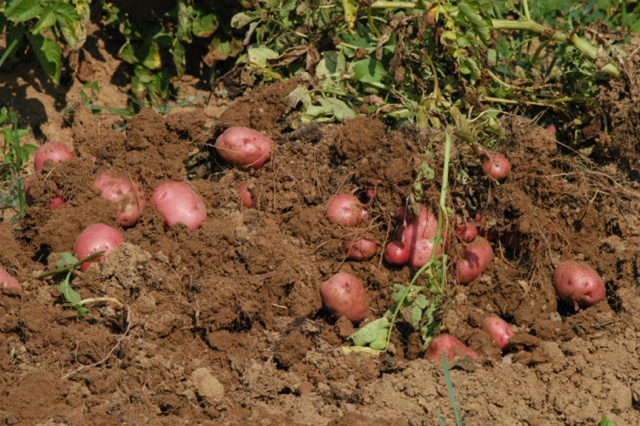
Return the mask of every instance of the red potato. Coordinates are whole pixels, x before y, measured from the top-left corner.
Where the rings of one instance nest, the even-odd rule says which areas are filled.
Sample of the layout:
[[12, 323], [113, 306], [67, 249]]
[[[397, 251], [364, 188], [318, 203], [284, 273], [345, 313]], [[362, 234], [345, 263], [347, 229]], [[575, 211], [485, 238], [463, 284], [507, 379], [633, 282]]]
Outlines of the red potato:
[[378, 250], [378, 246], [376, 242], [372, 240], [368, 239], [348, 239], [343, 242], [343, 248], [348, 258], [355, 260], [366, 260], [370, 259], [375, 256]]
[[[34, 205], [36, 201], [32, 195], [31, 190], [30, 181], [36, 177], [34, 175], [30, 175], [25, 178], [23, 185], [23, 189], [25, 197], [25, 201], [28, 206]], [[63, 194], [62, 190], [58, 188], [58, 195], [50, 198], [49, 202], [48, 209], [52, 211], [57, 209], [61, 207], [66, 203], [62, 195]]]
[[34, 159], [34, 166], [35, 170], [40, 170], [45, 169], [46, 165], [52, 166], [68, 160], [76, 156], [63, 142], [50, 141], [41, 146], [36, 152]]
[[18, 281], [18, 280], [11, 275], [5, 268], [0, 267], [0, 287], [7, 289], [18, 289], [18, 290], [22, 289], [22, 285]]
[[510, 325], [504, 320], [494, 315], [484, 318], [484, 320], [481, 326], [482, 330], [486, 332], [497, 347], [504, 351], [509, 348], [510, 344], [509, 341], [515, 334]]
[[[434, 241], [437, 233], [438, 221], [437, 216], [424, 206], [421, 207], [419, 216], [413, 219], [404, 229], [403, 241], [409, 245], [410, 249], [408, 264], [413, 267], [421, 267], [427, 263], [431, 258], [432, 253], [434, 249]], [[436, 252], [437, 257], [441, 255], [443, 250], [443, 244], [441, 241]]]
[[604, 299], [606, 295], [605, 285], [597, 272], [588, 265], [584, 263], [568, 260], [570, 261], [564, 261], [557, 265], [553, 275], [553, 283], [559, 298], [565, 303], [573, 306], [576, 311], [580, 306], [587, 307], [592, 305]]
[[549, 133], [556, 134], [557, 130], [556, 126], [553, 124], [551, 124], [547, 126], [546, 129]]
[[385, 250], [384, 257], [386, 261], [392, 264], [401, 265], [406, 264], [409, 258], [410, 251], [410, 247], [402, 241], [391, 241], [387, 246]]
[[464, 242], [469, 243], [473, 241], [477, 237], [478, 231], [476, 226], [470, 223], [461, 223], [456, 229], [456, 233], [459, 238]]
[[218, 154], [226, 161], [231, 164], [246, 168], [259, 169], [269, 160], [274, 149], [274, 142], [269, 138], [263, 134], [255, 130], [244, 127], [230, 127], [221, 134], [217, 139], [214, 146]]
[[463, 253], [462, 258], [457, 261], [456, 268], [456, 277], [457, 281], [463, 284], [471, 282], [485, 271], [489, 265], [493, 257], [493, 251], [490, 243], [484, 237], [478, 237], [472, 242], [465, 246]]
[[345, 272], [341, 272], [334, 275], [328, 280], [323, 282], [320, 288], [320, 293], [324, 306], [333, 314], [337, 317], [344, 317], [351, 321], [359, 321], [364, 319], [368, 314], [368, 297], [365, 289], [362, 283], [353, 275]]
[[81, 265], [81, 270], [86, 271], [90, 265], [100, 261], [121, 244], [124, 240], [124, 236], [117, 230], [107, 225], [98, 223], [89, 226], [78, 236], [74, 245], [74, 255], [78, 260], [82, 260], [97, 252], [104, 251], [104, 255], [85, 263]]
[[101, 191], [101, 196], [106, 199], [112, 201], [118, 205], [118, 212], [117, 219], [119, 224], [124, 227], [129, 227], [134, 225], [140, 218], [145, 205], [145, 197], [143, 192], [139, 183], [107, 173], [101, 173], [94, 181], [93, 186]]
[[254, 208], [254, 203], [251, 191], [248, 187], [247, 183], [242, 183], [237, 186], [237, 190], [239, 194], [241, 203], [244, 207], [249, 208]]
[[206, 206], [201, 198], [191, 190], [187, 183], [183, 182], [164, 182], [157, 186], [151, 197], [150, 202], [162, 215], [166, 223], [170, 228], [178, 224], [183, 224], [193, 231], [198, 229], [207, 216]]
[[455, 337], [449, 334], [440, 334], [431, 340], [424, 355], [425, 360], [440, 361], [442, 358], [442, 352], [444, 351], [446, 361], [449, 363], [468, 357], [475, 359], [479, 358], [475, 352]]
[[502, 155], [490, 153], [485, 151], [484, 153], [485, 159], [482, 166], [483, 173], [487, 176], [496, 180], [502, 180], [506, 178], [510, 174], [511, 170], [511, 165], [508, 159]]
[[348, 227], [356, 227], [361, 221], [369, 218], [367, 210], [357, 197], [351, 194], [338, 194], [331, 197], [327, 202], [325, 206], [325, 214], [330, 222], [342, 225]]

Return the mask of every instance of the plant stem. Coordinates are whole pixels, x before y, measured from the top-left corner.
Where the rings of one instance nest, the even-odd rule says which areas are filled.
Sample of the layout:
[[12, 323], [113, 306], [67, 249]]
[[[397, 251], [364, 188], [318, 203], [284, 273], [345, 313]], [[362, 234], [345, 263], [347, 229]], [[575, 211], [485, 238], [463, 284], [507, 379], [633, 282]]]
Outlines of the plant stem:
[[6, 49], [4, 53], [0, 59], [0, 68], [1, 68], [8, 56], [11, 54], [18, 44], [18, 39], [14, 39]]
[[382, 1], [377, 1], [372, 3], [370, 7], [372, 9], [380, 9], [403, 8], [409, 8], [407, 9], [421, 8], [421, 5], [419, 3], [409, 2], [404, 2]]
[[[561, 32], [546, 27], [533, 21], [515, 21], [492, 19], [492, 27], [497, 30], [509, 30], [528, 31], [548, 37], [556, 42], [565, 44], [567, 43], [571, 44], [579, 50], [584, 53], [593, 60], [597, 59], [598, 51], [598, 47], [592, 45], [586, 40], [574, 34], [568, 35]], [[614, 77], [619, 77], [620, 71], [613, 63], [609, 63], [602, 68], [601, 71]]]
[[35, 279], [41, 279], [61, 273], [66, 272], [70, 272], [83, 264], [87, 262], [95, 259], [105, 254], [104, 250], [94, 253], [86, 258], [79, 261], [71, 265], [69, 265], [46, 272], [35, 277]]

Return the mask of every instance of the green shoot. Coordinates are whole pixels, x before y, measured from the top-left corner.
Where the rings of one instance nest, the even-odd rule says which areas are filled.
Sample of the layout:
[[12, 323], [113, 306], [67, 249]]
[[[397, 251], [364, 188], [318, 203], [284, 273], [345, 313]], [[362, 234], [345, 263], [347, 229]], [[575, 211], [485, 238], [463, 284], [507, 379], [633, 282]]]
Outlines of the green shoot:
[[28, 129], [19, 129], [17, 114], [4, 108], [0, 108], [0, 134], [4, 141], [3, 149], [4, 159], [0, 169], [0, 182], [2, 182], [2, 189], [0, 192], [0, 209], [4, 212], [7, 208], [16, 212], [12, 219], [15, 222], [24, 215], [26, 207], [26, 202], [24, 190], [24, 168], [29, 159], [30, 154], [37, 149], [34, 145], [21, 143], [21, 139], [28, 134]]
[[[81, 295], [74, 290], [71, 285], [72, 274], [83, 264], [104, 255], [104, 251], [100, 251], [93, 254], [84, 259], [79, 260], [69, 252], [61, 252], [60, 259], [57, 264], [57, 268], [39, 275], [34, 278], [39, 279], [43, 279], [55, 275], [64, 274], [64, 278], [57, 287], [67, 304], [75, 309], [79, 316], [81, 317], [88, 313], [88, 309], [84, 307], [84, 305], [95, 300], [88, 298], [89, 302], [82, 299]], [[123, 305], [118, 302], [121, 307]]]
[[[443, 371], [444, 375], [451, 406], [453, 410], [455, 421], [456, 426], [464, 426], [460, 415], [460, 411], [458, 401], [456, 397], [450, 372], [444, 351], [442, 351], [442, 359]], [[446, 423], [437, 410], [434, 410], [440, 426], [446, 426]]]

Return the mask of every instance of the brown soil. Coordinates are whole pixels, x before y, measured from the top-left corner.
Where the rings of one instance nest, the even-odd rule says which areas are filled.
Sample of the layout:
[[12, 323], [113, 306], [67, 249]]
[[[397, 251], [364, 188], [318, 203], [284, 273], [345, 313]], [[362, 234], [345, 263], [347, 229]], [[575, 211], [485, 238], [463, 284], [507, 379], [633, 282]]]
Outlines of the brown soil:
[[[378, 256], [366, 262], [344, 261], [341, 239], [354, 234], [370, 236], [384, 245], [397, 226], [394, 214], [409, 192], [426, 150], [436, 153], [430, 163], [440, 177], [441, 147], [434, 135], [409, 128], [395, 132], [376, 120], [361, 117], [341, 125], [315, 125], [291, 131], [289, 110], [283, 100], [296, 83], [267, 86], [231, 103], [221, 100], [214, 106], [174, 110], [165, 117], [149, 109], [127, 122], [110, 115], [95, 115], [77, 106], [72, 120], [64, 120], [62, 111], [78, 99], [79, 83], [73, 82], [54, 98], [33, 83], [38, 79], [13, 77], [0, 84], [0, 93], [33, 93], [13, 100], [17, 110], [38, 104], [37, 115], [23, 117], [46, 139], [60, 138], [72, 143], [80, 158], [36, 175], [31, 187], [36, 201], [18, 228], [2, 222], [0, 262], [21, 280], [25, 290], [0, 292], [0, 420], [7, 424], [257, 424], [408, 425], [437, 424], [436, 412], [453, 424], [454, 419], [441, 363], [425, 361], [415, 332], [394, 339], [397, 354], [381, 357], [345, 356], [341, 349], [355, 325], [331, 318], [323, 309], [318, 290], [322, 281], [339, 270], [351, 272], [367, 284], [371, 320], [388, 308], [390, 285], [410, 279], [409, 268], [390, 267]], [[615, 160], [597, 165], [578, 154], [560, 153], [554, 136], [525, 119], [513, 118], [503, 121], [506, 143], [499, 148], [512, 160], [514, 173], [501, 185], [480, 174], [480, 160], [459, 140], [454, 144], [450, 204], [463, 217], [487, 216], [486, 235], [492, 239], [495, 255], [490, 269], [470, 285], [450, 284], [446, 328], [480, 355], [479, 363], [458, 365], [451, 373], [465, 425], [592, 425], [605, 416], [620, 425], [640, 425], [639, 305], [640, 187], [629, 179], [639, 158], [627, 152], [626, 169], [618, 170]], [[104, 261], [75, 276], [73, 286], [85, 297], [112, 297], [127, 305], [123, 311], [111, 303], [96, 303], [82, 320], [63, 304], [54, 280], [36, 281], [31, 274], [54, 268], [61, 252], [71, 251], [76, 237], [88, 224], [100, 222], [116, 227], [115, 208], [89, 185], [97, 173], [106, 169], [140, 181], [148, 196], [161, 180], [185, 180], [206, 201], [208, 217], [198, 231], [165, 226], [161, 216], [148, 204], [140, 222], [122, 231], [127, 241]], [[229, 125], [251, 126], [268, 134], [277, 144], [276, 154], [262, 170], [248, 172], [226, 166], [210, 148], [217, 135]], [[554, 265], [565, 259], [581, 259], [594, 267], [606, 282], [608, 297], [597, 305], [575, 312], [558, 302], [550, 280]], [[368, 206], [373, 219], [355, 230], [339, 229], [324, 218], [323, 204], [332, 194], [373, 187], [377, 193]], [[500, 314], [517, 329], [512, 349], [503, 355], [477, 327], [488, 314]], [[235, 187], [246, 181], [256, 198], [256, 209], [241, 208]], [[96, 77], [105, 85], [102, 102], [118, 108], [124, 100], [108, 89], [109, 79]], [[105, 52], [102, 58], [87, 58], [93, 69], [105, 73], [114, 66]], [[50, 212], [47, 199], [61, 188], [67, 204]], [[427, 203], [435, 206], [439, 189], [437, 183], [424, 186]], [[454, 178], [464, 169], [469, 175], [468, 183]], [[455, 253], [461, 247], [453, 240], [450, 249]]]

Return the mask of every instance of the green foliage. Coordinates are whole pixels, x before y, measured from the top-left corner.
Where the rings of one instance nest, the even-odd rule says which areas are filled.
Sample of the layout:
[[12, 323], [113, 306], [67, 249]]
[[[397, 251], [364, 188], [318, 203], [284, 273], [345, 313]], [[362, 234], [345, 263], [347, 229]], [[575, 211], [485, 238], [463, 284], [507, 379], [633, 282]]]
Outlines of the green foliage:
[[[39, 279], [44, 279], [51, 276], [60, 275], [64, 275], [64, 277], [57, 287], [67, 304], [73, 308], [78, 314], [81, 317], [88, 313], [88, 309], [83, 306], [83, 303], [89, 299], [83, 299], [80, 294], [75, 291], [71, 285], [73, 274], [81, 265], [92, 260], [104, 255], [104, 250], [93, 254], [84, 259], [79, 260], [69, 252], [64, 252], [60, 253], [60, 258], [57, 264], [57, 268], [51, 271], [39, 275], [34, 278]], [[90, 299], [92, 301], [95, 299]]]
[[6, 36], [8, 48], [0, 61], [0, 67], [8, 57], [14, 63], [19, 61], [19, 54], [23, 51], [26, 43], [30, 46], [45, 72], [56, 85], [60, 82], [62, 63], [62, 51], [59, 43], [64, 42], [73, 50], [79, 50], [85, 41], [90, 12], [90, 0], [9, 0], [0, 3], [0, 29]]
[[1, 187], [0, 196], [0, 208], [3, 213], [8, 209], [16, 212], [11, 220], [16, 221], [25, 214], [26, 203], [24, 189], [24, 166], [28, 162], [30, 154], [37, 149], [34, 145], [21, 143], [21, 139], [28, 134], [28, 130], [19, 128], [17, 114], [9, 111], [4, 107], [0, 109], [0, 135], [3, 140], [3, 153], [4, 157], [0, 171], [0, 183]]

